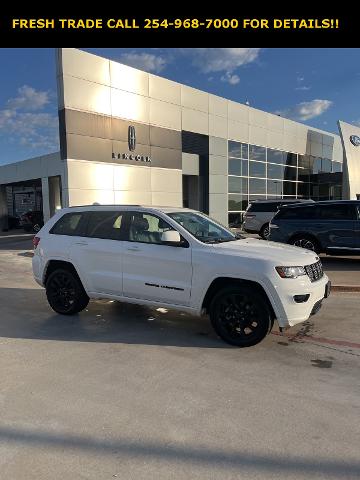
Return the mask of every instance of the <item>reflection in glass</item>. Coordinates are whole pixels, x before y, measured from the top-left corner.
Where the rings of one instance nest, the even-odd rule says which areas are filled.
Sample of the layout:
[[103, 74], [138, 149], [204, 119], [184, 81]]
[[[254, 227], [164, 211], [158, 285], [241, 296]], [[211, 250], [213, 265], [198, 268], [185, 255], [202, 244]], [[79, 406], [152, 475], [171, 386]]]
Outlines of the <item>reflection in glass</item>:
[[281, 196], [282, 194], [282, 181], [276, 180], [267, 180], [267, 193], [268, 195], [272, 195]]
[[321, 167], [321, 171], [324, 173], [330, 173], [331, 171], [331, 160], [323, 158], [322, 160]]
[[333, 173], [342, 172], [342, 163], [338, 162], [332, 162], [332, 171]]
[[270, 162], [278, 164], [282, 164], [285, 163], [286, 153], [282, 151], [267, 148], [267, 161]]
[[250, 178], [249, 181], [249, 193], [252, 194], [266, 194], [266, 180]]
[[248, 199], [246, 195], [229, 194], [228, 199], [228, 205], [229, 211], [244, 211], [247, 207], [248, 203]]
[[321, 160], [323, 160], [319, 157], [316, 157], [310, 156], [310, 164], [312, 171], [313, 174], [318, 174], [320, 171], [321, 173]]
[[297, 192], [298, 196], [302, 196], [306, 198], [309, 198], [310, 196], [310, 184], [308, 183], [298, 183], [298, 188]]
[[243, 158], [246, 159], [248, 158], [248, 144], [233, 141], [229, 141], [228, 143], [228, 147], [229, 157]]
[[248, 179], [246, 178], [229, 176], [228, 179], [228, 189], [229, 193], [240, 193], [247, 194], [248, 190]]
[[296, 183], [294, 182], [288, 182], [284, 181], [283, 184], [283, 195], [296, 195]]
[[289, 180], [296, 181], [297, 179], [297, 169], [293, 167], [285, 167], [284, 174], [284, 178], [285, 180]]
[[266, 163], [251, 161], [249, 163], [249, 176], [252, 177], [259, 177], [266, 178]]
[[267, 148], [254, 145], [249, 145], [249, 156], [250, 160], [256, 160], [265, 162], [266, 160], [266, 149]]
[[248, 176], [248, 160], [233, 159], [229, 159], [229, 175]]
[[268, 178], [271, 178], [278, 179], [282, 180], [284, 175], [284, 166], [282, 165], [268, 164], [267, 166], [267, 170]]
[[286, 157], [286, 165], [291, 166], [297, 167], [297, 154], [293, 153], [285, 153]]

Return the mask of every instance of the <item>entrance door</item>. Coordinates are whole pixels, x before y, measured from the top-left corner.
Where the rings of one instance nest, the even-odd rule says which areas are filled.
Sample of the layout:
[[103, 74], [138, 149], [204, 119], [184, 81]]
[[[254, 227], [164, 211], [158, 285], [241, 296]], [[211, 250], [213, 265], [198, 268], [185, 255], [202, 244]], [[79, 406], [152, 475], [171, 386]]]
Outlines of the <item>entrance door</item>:
[[195, 175], [182, 175], [183, 187], [183, 204], [184, 208], [190, 208], [196, 210], [201, 210], [200, 199], [200, 180], [199, 176]]

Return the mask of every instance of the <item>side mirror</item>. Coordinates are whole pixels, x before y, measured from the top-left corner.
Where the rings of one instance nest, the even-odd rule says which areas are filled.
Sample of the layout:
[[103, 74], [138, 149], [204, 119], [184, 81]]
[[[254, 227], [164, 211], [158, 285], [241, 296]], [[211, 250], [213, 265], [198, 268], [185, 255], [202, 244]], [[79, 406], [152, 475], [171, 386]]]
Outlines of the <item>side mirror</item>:
[[184, 246], [179, 233], [175, 230], [170, 230], [162, 233], [161, 240], [163, 244], [171, 246]]

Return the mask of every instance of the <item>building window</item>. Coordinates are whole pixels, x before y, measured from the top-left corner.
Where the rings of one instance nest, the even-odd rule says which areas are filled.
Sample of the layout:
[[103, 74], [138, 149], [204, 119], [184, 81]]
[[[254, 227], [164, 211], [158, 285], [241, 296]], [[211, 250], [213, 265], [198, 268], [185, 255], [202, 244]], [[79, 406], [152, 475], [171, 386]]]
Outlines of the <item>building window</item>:
[[229, 141], [228, 144], [228, 153], [229, 157], [248, 159], [248, 144], [233, 141]]
[[269, 195], [282, 196], [282, 181], [278, 180], [269, 180], [268, 178], [267, 183], [267, 194]]
[[248, 160], [244, 160], [231, 158], [229, 160], [229, 175], [246, 176], [248, 176]]
[[269, 178], [270, 178], [282, 180], [284, 177], [284, 167], [283, 165], [279, 165], [273, 164], [268, 163], [267, 168], [268, 179]]
[[266, 149], [267, 148], [254, 145], [249, 145], [249, 159], [252, 160], [262, 161], [265, 162], [266, 160]]
[[245, 211], [247, 207], [248, 203], [248, 199], [247, 195], [239, 195], [229, 194], [228, 199], [228, 205], [229, 211], [234, 211], [236, 212]]
[[254, 194], [259, 195], [257, 194], [265, 195], [266, 193], [266, 180], [260, 179], [250, 178], [249, 181], [249, 194]]
[[229, 178], [228, 182], [229, 202], [229, 212], [240, 214], [245, 211], [248, 202], [255, 199], [298, 198], [312, 198], [316, 200], [341, 198], [342, 163], [329, 160], [328, 158], [316, 157], [309, 155], [303, 155], [255, 145], [249, 145], [242, 142], [228, 141], [229, 152], [228, 165]]
[[251, 177], [255, 177], [266, 178], [266, 163], [253, 161], [249, 161], [249, 176]]
[[267, 161], [273, 163], [280, 164], [284, 164], [285, 162], [285, 156], [286, 152], [281, 151], [273, 149], [267, 149]]
[[332, 162], [332, 171], [333, 173], [342, 172], [342, 163], [338, 162]]

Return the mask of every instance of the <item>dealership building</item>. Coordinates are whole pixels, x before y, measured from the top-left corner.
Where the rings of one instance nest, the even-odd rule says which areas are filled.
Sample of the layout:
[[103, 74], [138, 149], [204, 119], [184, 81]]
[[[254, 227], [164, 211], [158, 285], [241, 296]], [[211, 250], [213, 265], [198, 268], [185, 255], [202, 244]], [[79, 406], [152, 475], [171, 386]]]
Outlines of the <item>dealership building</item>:
[[300, 198], [325, 199], [358, 198], [360, 191], [360, 128], [339, 121], [339, 136], [269, 113], [76, 49], [60, 49], [56, 51], [60, 148], [58, 152], [0, 167], [0, 217], [3, 229], [7, 227], [7, 216], [18, 216], [28, 210], [42, 210], [45, 221], [60, 207], [89, 204], [134, 204], [188, 207], [201, 210], [225, 224], [237, 222], [249, 203], [254, 199]]

